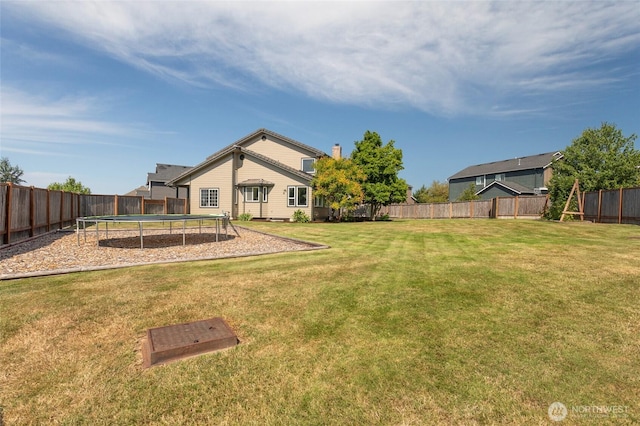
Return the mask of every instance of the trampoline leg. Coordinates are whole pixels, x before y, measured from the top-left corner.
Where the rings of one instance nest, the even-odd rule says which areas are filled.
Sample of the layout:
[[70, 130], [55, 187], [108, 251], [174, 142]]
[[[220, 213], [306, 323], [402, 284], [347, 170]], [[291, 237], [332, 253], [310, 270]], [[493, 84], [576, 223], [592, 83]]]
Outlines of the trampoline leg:
[[143, 226], [142, 222], [139, 222], [140, 238], [140, 248], [143, 249]]

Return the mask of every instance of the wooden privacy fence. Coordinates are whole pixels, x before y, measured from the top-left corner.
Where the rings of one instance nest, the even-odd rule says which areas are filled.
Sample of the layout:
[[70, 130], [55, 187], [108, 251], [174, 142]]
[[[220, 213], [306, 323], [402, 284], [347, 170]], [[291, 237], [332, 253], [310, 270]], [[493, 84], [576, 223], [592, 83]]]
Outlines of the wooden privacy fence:
[[76, 217], [91, 216], [135, 214], [188, 214], [188, 199], [167, 198], [160, 200], [145, 199], [139, 196], [99, 195], [70, 193], [39, 188], [0, 183], [0, 241], [3, 245], [17, 242], [68, 226], [74, 225]]
[[604, 190], [588, 192], [584, 193], [583, 205], [584, 219], [600, 223], [636, 224], [640, 224], [640, 187], [635, 187], [631, 188], [623, 188], [611, 190]]
[[514, 197], [497, 197], [490, 200], [480, 200], [461, 202], [415, 204], [397, 204], [382, 207], [380, 214], [387, 214], [393, 218], [447, 219], [456, 218], [539, 218], [543, 213], [547, 200], [547, 196], [516, 196]]

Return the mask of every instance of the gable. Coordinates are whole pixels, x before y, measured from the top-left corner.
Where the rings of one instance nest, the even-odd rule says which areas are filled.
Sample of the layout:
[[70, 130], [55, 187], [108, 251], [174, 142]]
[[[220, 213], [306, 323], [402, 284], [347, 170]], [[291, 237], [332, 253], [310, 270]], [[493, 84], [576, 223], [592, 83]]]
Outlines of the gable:
[[211, 168], [214, 163], [220, 159], [233, 153], [250, 155], [270, 163], [286, 172], [295, 174], [299, 177], [305, 178], [309, 176], [301, 171], [303, 158], [319, 158], [327, 154], [315, 148], [265, 129], [259, 130], [229, 145], [208, 157], [204, 161], [166, 183], [170, 185], [178, 185], [186, 183], [190, 176], [201, 173]]
[[534, 191], [524, 186], [514, 182], [504, 181], [495, 181], [493, 182], [477, 192], [476, 194], [479, 195], [490, 192], [501, 191], [509, 195], [515, 195], [534, 194]]

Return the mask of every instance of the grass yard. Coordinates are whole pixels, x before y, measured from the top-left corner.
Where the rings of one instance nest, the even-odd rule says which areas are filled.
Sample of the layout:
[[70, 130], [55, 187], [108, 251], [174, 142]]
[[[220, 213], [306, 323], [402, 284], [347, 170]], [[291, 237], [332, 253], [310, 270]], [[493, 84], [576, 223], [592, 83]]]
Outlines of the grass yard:
[[[0, 408], [6, 424], [417, 424], [549, 424], [548, 405], [561, 401], [569, 411], [564, 423], [640, 423], [640, 227], [517, 220], [425, 220], [369, 223], [327, 224], [247, 223], [250, 228], [331, 245], [329, 250], [277, 254], [258, 257], [152, 266], [0, 282]], [[140, 344], [147, 328], [214, 317], [223, 316], [240, 337], [241, 344], [234, 348], [143, 370]], [[593, 406], [618, 414], [595, 415]]]

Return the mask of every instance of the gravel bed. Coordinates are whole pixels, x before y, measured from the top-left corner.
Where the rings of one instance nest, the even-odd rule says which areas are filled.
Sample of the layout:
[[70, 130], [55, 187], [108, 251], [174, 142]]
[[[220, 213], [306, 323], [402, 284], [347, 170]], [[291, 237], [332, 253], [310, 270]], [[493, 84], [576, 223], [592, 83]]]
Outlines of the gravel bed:
[[107, 269], [137, 265], [235, 257], [282, 252], [317, 249], [327, 247], [309, 243], [270, 235], [235, 226], [239, 235], [231, 230], [226, 236], [223, 232], [216, 243], [216, 228], [187, 229], [183, 246], [182, 229], [169, 234], [169, 230], [144, 229], [144, 249], [140, 249], [140, 238], [138, 230], [109, 230], [108, 238], [102, 229], [97, 243], [95, 231], [87, 231], [86, 238], [81, 231], [79, 240], [76, 232], [64, 231], [50, 233], [28, 241], [0, 248], [0, 279], [7, 279], [101, 269]]

